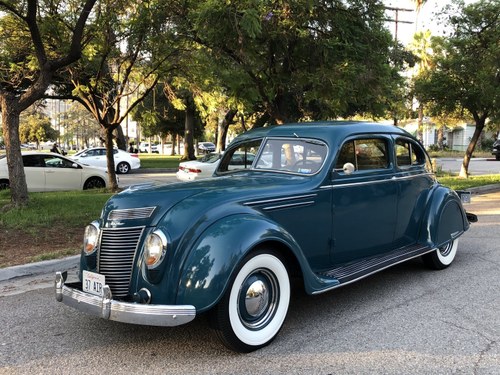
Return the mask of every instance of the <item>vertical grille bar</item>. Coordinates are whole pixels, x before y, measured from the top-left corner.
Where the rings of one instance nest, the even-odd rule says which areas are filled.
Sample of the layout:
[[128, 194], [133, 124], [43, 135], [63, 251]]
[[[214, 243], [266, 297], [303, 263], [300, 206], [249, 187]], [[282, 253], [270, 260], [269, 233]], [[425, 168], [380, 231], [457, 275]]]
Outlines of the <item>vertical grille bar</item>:
[[140, 239], [145, 227], [136, 227], [132, 228], [103, 228], [100, 242], [99, 253], [98, 272], [106, 276], [106, 284], [109, 286], [114, 297], [123, 297], [127, 295], [131, 278], [133, 263]]

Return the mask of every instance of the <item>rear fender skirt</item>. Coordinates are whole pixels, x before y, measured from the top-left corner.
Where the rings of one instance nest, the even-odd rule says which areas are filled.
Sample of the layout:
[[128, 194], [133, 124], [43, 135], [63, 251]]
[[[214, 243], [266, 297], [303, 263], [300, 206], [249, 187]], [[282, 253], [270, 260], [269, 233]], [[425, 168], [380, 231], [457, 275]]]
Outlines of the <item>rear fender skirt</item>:
[[441, 185], [437, 185], [431, 191], [425, 215], [424, 216], [420, 233], [419, 243], [435, 248], [440, 247], [451, 240], [458, 237], [468, 229], [470, 225], [460, 199], [454, 191]]

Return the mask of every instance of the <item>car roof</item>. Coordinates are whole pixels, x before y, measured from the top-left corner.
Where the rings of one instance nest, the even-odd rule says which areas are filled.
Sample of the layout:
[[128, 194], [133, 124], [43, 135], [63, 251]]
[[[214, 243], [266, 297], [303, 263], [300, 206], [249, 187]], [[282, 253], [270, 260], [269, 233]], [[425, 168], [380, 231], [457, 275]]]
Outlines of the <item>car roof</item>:
[[336, 139], [343, 139], [349, 135], [364, 134], [395, 134], [408, 136], [414, 138], [411, 134], [402, 129], [392, 125], [388, 125], [364, 121], [322, 121], [320, 122], [307, 122], [278, 125], [263, 127], [251, 130], [236, 137], [234, 141], [237, 142], [255, 138], [272, 137], [294, 137], [317, 138], [332, 141]]

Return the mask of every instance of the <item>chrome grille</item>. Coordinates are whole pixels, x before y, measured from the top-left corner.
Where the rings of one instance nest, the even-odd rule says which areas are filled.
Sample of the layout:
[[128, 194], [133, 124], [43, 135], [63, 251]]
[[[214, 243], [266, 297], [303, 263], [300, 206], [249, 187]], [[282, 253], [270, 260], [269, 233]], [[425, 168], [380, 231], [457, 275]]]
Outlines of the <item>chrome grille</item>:
[[134, 258], [144, 227], [136, 227], [132, 228], [107, 228], [102, 230], [99, 252], [98, 272], [106, 276], [106, 284], [110, 287], [113, 297], [121, 297], [126, 296], [128, 292]]
[[109, 215], [108, 220], [117, 220], [138, 219], [142, 219], [149, 218], [152, 214], [156, 207], [145, 207], [141, 208], [123, 209], [110, 211]]

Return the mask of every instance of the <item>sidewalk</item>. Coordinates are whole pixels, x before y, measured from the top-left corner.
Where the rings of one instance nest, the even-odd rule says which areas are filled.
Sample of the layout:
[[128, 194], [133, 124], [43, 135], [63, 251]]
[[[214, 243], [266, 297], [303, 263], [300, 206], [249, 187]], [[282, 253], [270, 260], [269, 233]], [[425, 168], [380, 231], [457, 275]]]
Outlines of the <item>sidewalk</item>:
[[[52, 280], [56, 271], [69, 271], [72, 273], [76, 273], [78, 269], [80, 255], [70, 257], [59, 259], [45, 261], [23, 265], [14, 266], [0, 269], [0, 282], [11, 281], [16, 279], [41, 275], [51, 275]], [[491, 202], [496, 201], [496, 204], [500, 206], [498, 202], [500, 200], [500, 184], [494, 184], [466, 190], [473, 194], [471, 203], [467, 204], [465, 208], [469, 211], [476, 214], [480, 212], [484, 206], [492, 205]], [[497, 192], [499, 192], [498, 194], [493, 194], [489, 200], [486, 196], [475, 204], [474, 196]]]

